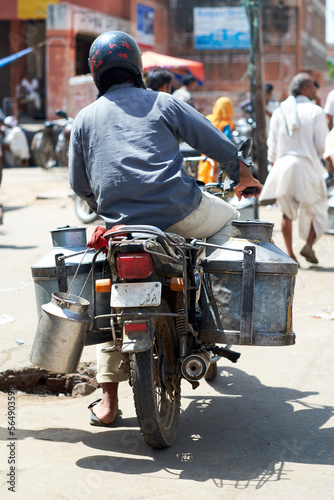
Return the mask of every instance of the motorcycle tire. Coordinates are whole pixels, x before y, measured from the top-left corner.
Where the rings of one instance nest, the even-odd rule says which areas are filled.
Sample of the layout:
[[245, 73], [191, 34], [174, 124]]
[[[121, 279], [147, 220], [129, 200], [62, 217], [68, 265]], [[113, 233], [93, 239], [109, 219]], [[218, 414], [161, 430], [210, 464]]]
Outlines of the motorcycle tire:
[[44, 169], [48, 169], [54, 167], [56, 164], [55, 154], [54, 149], [51, 138], [42, 131], [36, 133], [33, 139], [31, 147], [32, 155], [34, 163], [38, 166]]
[[[141, 432], [147, 444], [154, 448], [167, 448], [173, 444], [177, 435], [180, 411], [181, 389], [181, 377], [177, 370], [178, 348], [177, 336], [174, 319], [170, 317], [162, 316], [156, 319], [156, 323], [153, 346], [147, 352], [138, 352], [131, 355], [130, 366], [132, 387], [136, 412]], [[160, 312], [171, 312], [166, 302], [162, 301]]]
[[207, 372], [204, 377], [205, 380], [210, 381], [214, 380], [217, 377], [218, 373], [217, 362], [214, 362], [210, 364], [210, 365]]
[[63, 132], [60, 132], [55, 150], [56, 156], [57, 161], [58, 165], [67, 167], [68, 165], [68, 143], [65, 137]]
[[99, 216], [94, 212], [93, 212], [89, 206], [86, 201], [82, 200], [80, 197], [76, 196], [75, 201], [75, 212], [79, 220], [86, 224], [95, 221]]

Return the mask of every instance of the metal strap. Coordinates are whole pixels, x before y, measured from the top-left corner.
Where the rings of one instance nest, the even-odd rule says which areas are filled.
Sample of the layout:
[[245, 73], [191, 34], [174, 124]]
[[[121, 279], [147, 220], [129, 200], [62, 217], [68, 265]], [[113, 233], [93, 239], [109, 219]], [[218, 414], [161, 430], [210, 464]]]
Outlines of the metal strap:
[[64, 255], [60, 253], [55, 255], [55, 260], [57, 277], [58, 285], [58, 290], [61, 292], [66, 292], [67, 290], [67, 280], [66, 271], [65, 260], [63, 259]]
[[241, 312], [240, 323], [240, 344], [248, 345], [252, 345], [253, 327], [254, 297], [255, 277], [255, 261], [256, 253], [255, 246], [246, 246], [245, 249], [249, 251], [244, 253], [242, 280]]

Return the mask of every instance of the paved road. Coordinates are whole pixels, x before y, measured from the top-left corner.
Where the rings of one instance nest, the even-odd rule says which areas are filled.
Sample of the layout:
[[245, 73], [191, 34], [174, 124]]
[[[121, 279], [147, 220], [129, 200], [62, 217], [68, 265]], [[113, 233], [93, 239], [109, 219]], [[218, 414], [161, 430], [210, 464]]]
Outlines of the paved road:
[[[333, 378], [334, 310], [333, 299], [334, 235], [325, 235], [315, 246], [320, 262], [319, 266], [310, 266], [300, 257], [301, 268], [297, 280], [294, 308], [294, 329], [297, 335], [296, 346], [277, 348], [242, 347], [240, 361], [235, 365], [219, 361], [219, 377], [210, 385], [204, 380], [195, 392], [187, 382], [183, 383], [182, 412], [178, 440], [172, 448], [162, 451], [150, 449], [142, 440], [137, 424], [129, 385], [125, 383], [121, 388], [120, 401], [123, 417], [119, 426], [112, 429], [100, 429], [89, 426], [87, 404], [101, 392], [79, 398], [16, 394], [15, 436], [10, 436], [7, 429], [8, 413], [8, 395], [1, 392], [0, 499], [82, 500], [95, 497], [115, 500], [178, 499], [279, 499], [332, 500], [334, 488], [334, 403]], [[29, 354], [37, 324], [37, 316], [30, 267], [51, 249], [50, 230], [63, 225], [81, 225], [75, 216], [65, 169], [55, 169], [50, 172], [31, 169], [5, 169], [0, 199], [6, 208], [4, 223], [0, 228], [0, 319], [0, 370], [29, 366]], [[278, 209], [260, 208], [260, 219], [278, 223], [274, 232], [275, 244], [282, 246]], [[15, 494], [8, 490], [11, 470], [9, 461], [13, 456], [15, 460]], [[85, 348], [83, 360], [95, 360], [95, 347]], [[296, 253], [302, 248], [302, 243], [295, 233]], [[92, 233], [93, 224], [87, 227], [88, 236]], [[16, 339], [24, 340], [24, 344], [18, 345]]]

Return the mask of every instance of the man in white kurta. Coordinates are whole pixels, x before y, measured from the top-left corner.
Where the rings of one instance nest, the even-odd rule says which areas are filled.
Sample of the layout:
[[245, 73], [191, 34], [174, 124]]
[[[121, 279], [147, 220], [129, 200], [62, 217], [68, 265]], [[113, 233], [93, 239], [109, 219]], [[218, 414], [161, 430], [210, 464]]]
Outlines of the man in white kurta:
[[324, 232], [327, 226], [327, 202], [326, 187], [324, 179], [324, 169], [320, 160], [325, 150], [325, 141], [328, 130], [325, 114], [319, 106], [311, 102], [315, 95], [316, 89], [312, 78], [307, 73], [299, 73], [292, 81], [290, 87], [290, 95], [273, 114], [270, 123], [268, 142], [268, 160], [273, 166], [267, 178], [259, 200], [276, 199], [282, 211], [282, 231], [287, 248], [287, 252], [290, 257], [297, 261], [292, 248], [292, 221], [296, 219], [299, 211], [299, 236], [307, 242], [300, 253], [310, 263], [318, 263], [312, 246]]
[[14, 158], [14, 163], [17, 158], [21, 166], [28, 166], [28, 161], [30, 156], [29, 149], [28, 141], [26, 136], [22, 129], [18, 126], [17, 119], [13, 116], [7, 116], [4, 121], [4, 125], [6, 126], [6, 134], [0, 146], [0, 156], [3, 162], [5, 160], [3, 157], [3, 153], [5, 150], [9, 150]]

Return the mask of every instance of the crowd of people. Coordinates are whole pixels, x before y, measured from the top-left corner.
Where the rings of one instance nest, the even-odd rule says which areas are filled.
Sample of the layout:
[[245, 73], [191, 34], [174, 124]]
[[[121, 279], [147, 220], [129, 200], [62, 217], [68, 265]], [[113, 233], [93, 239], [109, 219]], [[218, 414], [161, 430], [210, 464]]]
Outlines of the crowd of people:
[[[291, 81], [288, 98], [281, 102], [274, 98], [274, 86], [267, 82], [264, 87], [264, 102], [266, 121], [268, 152], [268, 175], [260, 199], [263, 204], [276, 201], [282, 212], [282, 231], [288, 255], [298, 263], [293, 247], [292, 234], [292, 222], [299, 218], [299, 235], [306, 243], [299, 253], [310, 263], [317, 264], [318, 260], [312, 247], [327, 228], [327, 193], [325, 180], [326, 174], [333, 177], [334, 167], [334, 131], [333, 127], [334, 107], [334, 90], [329, 93], [323, 110], [320, 104], [319, 86], [316, 80], [306, 73], [299, 73]], [[223, 96], [217, 99], [210, 114], [205, 117], [231, 140], [234, 126], [234, 107], [230, 97]], [[165, 70], [158, 69], [148, 75], [149, 89], [171, 92], [172, 75]], [[199, 162], [197, 179], [205, 183], [217, 181], [219, 170], [217, 162], [209, 158]], [[173, 92], [174, 96], [197, 108], [192, 93], [198, 83], [190, 74], [183, 78], [181, 87]], [[245, 113], [252, 114], [252, 102], [249, 98], [238, 104]], [[151, 78], [163, 78], [164, 73], [169, 73], [168, 82], [163, 82], [161, 88], [151, 83]]]

